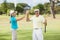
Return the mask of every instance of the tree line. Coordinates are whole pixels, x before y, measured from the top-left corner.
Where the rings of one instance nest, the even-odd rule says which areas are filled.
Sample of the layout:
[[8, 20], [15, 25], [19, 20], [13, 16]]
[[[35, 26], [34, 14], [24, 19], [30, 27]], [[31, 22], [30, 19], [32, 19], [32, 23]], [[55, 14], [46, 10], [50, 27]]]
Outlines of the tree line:
[[[0, 15], [4, 14], [9, 15], [9, 11], [15, 9], [17, 10], [15, 11], [19, 12], [16, 14], [19, 15], [19, 13], [22, 14], [23, 14], [25, 6], [26, 7], [27, 6], [31, 7], [27, 4], [25, 3], [17, 3], [17, 4], [16, 8], [15, 7], [14, 3], [7, 3], [5, 0], [4, 2], [0, 4]], [[30, 10], [30, 14], [34, 14], [34, 9], [38, 8], [41, 12], [41, 14], [51, 14], [51, 12], [50, 10], [55, 11], [53, 12], [52, 13], [59, 13], [60, 11], [60, 4], [59, 6], [55, 6], [55, 3], [54, 2], [50, 0], [50, 4], [49, 2], [47, 3], [42, 4], [38, 4], [35, 6]], [[52, 5], [53, 5], [53, 6], [52, 7]], [[52, 8], [52, 9], [51, 10], [51, 8]], [[53, 15], [54, 17], [54, 14]]]

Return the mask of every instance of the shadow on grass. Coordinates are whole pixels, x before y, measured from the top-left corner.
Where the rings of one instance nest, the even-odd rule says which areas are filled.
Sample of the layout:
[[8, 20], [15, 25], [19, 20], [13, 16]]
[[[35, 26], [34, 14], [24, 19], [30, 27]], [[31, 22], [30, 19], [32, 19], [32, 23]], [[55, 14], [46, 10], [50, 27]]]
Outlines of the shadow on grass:
[[19, 30], [18, 33], [18, 40], [32, 40], [32, 31], [30, 30]]
[[10, 38], [10, 34], [5, 33], [7, 34], [1, 33], [0, 36], [0, 40], [10, 40], [11, 36]]
[[[30, 30], [18, 30], [17, 33], [18, 33], [17, 36], [18, 37], [17, 40], [32, 40], [32, 31]], [[47, 33], [45, 34], [44, 35], [44, 40], [60, 40], [60, 33]], [[1, 33], [0, 36], [0, 40], [11, 40], [11, 34], [9, 33]]]
[[[21, 30], [19, 31], [18, 32], [19, 36], [18, 40], [32, 40], [32, 31], [30, 30]], [[57, 33], [53, 32], [50, 32], [52, 33], [48, 33], [44, 34], [44, 40], [60, 40], [60, 33], [55, 32]]]
[[53, 33], [55, 34], [51, 33], [47, 33], [49, 34], [45, 34], [44, 37], [45, 40], [60, 40], [60, 34]]

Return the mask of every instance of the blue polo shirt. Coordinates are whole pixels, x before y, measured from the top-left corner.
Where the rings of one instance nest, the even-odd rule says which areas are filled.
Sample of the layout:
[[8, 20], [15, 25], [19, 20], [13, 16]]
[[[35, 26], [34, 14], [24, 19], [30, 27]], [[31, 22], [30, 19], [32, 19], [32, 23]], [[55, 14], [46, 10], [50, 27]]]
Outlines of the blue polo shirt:
[[11, 17], [10, 20], [11, 24], [11, 28], [15, 30], [18, 28], [17, 21], [15, 17]]

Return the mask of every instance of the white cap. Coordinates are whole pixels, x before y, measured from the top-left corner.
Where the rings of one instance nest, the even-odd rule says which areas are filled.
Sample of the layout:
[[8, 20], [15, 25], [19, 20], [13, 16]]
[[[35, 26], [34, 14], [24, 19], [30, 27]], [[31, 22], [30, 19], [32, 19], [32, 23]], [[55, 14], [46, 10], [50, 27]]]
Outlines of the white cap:
[[10, 15], [14, 13], [15, 11], [14, 10], [10, 10]]
[[35, 9], [34, 12], [38, 11], [39, 13], [39, 9]]

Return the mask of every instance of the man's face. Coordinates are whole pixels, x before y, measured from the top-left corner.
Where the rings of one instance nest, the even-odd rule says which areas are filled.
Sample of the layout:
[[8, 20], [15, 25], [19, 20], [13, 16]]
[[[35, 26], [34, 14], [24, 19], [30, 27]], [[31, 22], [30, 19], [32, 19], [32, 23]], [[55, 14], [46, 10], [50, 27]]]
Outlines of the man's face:
[[39, 11], [35, 11], [36, 18], [37, 17], [39, 16]]

